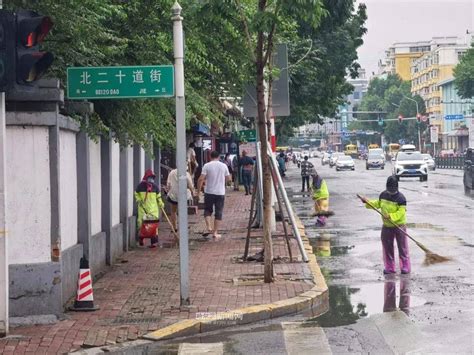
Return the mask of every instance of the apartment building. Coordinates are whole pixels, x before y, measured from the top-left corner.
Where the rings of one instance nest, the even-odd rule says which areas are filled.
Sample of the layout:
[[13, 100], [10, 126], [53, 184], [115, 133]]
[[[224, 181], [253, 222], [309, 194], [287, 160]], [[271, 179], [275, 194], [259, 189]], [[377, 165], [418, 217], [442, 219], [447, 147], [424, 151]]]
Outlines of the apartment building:
[[412, 88], [411, 90], [413, 95], [419, 95], [425, 100], [426, 111], [430, 118], [430, 123], [437, 125], [441, 132], [444, 132], [444, 122], [442, 112], [440, 83], [452, 77], [454, 67], [458, 64], [461, 57], [465, 54], [469, 47], [465, 40], [455, 37], [436, 37], [432, 39], [430, 46], [431, 50], [425, 53], [420, 57], [413, 60], [411, 66], [411, 76]]
[[418, 41], [414, 42], [399, 42], [395, 43], [385, 51], [385, 59], [380, 61], [379, 62], [378, 76], [385, 76], [388, 74], [398, 74], [402, 79], [406, 81], [411, 79], [411, 66], [412, 60], [419, 58], [425, 53], [431, 51], [430, 41]]

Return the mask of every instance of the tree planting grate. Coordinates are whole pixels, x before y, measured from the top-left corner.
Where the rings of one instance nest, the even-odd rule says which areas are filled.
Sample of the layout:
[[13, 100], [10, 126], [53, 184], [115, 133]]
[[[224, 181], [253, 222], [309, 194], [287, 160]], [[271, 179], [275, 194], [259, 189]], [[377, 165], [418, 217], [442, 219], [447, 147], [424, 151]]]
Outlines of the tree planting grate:
[[112, 324], [140, 324], [157, 323], [161, 321], [162, 317], [125, 317], [119, 316], [109, 322]]

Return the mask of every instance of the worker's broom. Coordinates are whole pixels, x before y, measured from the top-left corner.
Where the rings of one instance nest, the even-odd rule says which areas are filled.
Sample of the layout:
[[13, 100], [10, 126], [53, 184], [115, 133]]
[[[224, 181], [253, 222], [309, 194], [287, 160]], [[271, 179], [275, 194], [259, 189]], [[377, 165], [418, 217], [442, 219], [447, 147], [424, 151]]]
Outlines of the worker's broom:
[[383, 214], [369, 202], [365, 202], [363, 198], [358, 193], [357, 196], [360, 200], [368, 205], [374, 210], [381, 215], [384, 220], [388, 221], [396, 228], [403, 233], [409, 238], [420, 248], [425, 252], [425, 256], [424, 265], [428, 266], [433, 264], [445, 262], [451, 260], [451, 258], [439, 255], [431, 251], [425, 246], [416, 240], [412, 237], [404, 230], [398, 226], [389, 219], [385, 218]]
[[170, 220], [164, 208], [165, 207], [161, 207], [162, 211], [170, 227], [173, 235], [178, 245], [179, 245], [179, 237]]
[[313, 217], [330, 217], [335, 215], [335, 212], [333, 211], [319, 211], [312, 214]]

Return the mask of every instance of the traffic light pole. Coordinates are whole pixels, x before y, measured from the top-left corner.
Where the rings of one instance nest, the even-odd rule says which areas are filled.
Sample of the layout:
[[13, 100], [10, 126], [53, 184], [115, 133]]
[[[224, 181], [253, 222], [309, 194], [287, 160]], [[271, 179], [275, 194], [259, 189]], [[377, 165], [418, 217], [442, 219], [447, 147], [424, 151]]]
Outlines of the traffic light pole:
[[189, 292], [189, 257], [188, 234], [187, 188], [186, 145], [185, 108], [184, 69], [184, 49], [181, 11], [182, 9], [176, 0], [172, 8], [173, 33], [175, 68], [175, 84], [176, 106], [176, 138], [177, 136], [176, 154], [178, 174], [178, 211], [179, 239], [180, 275], [180, 305], [190, 305]]
[[[0, 96], [0, 337], [3, 337], [7, 335], [9, 330], [9, 290], [8, 269], [9, 265], [8, 258], [6, 218], [6, 123], [5, 100], [5, 93], [1, 91]], [[0, 0], [0, 9], [3, 9], [3, 2]]]

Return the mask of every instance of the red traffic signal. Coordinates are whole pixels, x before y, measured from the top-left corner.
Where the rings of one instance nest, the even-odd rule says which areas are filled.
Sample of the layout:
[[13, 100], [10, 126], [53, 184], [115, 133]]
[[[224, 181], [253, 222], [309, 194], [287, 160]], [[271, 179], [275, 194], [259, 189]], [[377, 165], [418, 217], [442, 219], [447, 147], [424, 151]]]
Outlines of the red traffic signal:
[[17, 47], [16, 66], [16, 81], [19, 85], [32, 83], [42, 77], [42, 76], [52, 64], [54, 57], [50, 52], [44, 52], [39, 50], [39, 44], [43, 42], [53, 25], [53, 23], [50, 17], [40, 15], [33, 11], [25, 10], [17, 12], [16, 31]]
[[421, 121], [421, 114], [418, 113], [416, 117], [418, 123], [422, 122]]
[[403, 119], [403, 115], [400, 114], [398, 117], [399, 124], [400, 123], [402, 123]]

